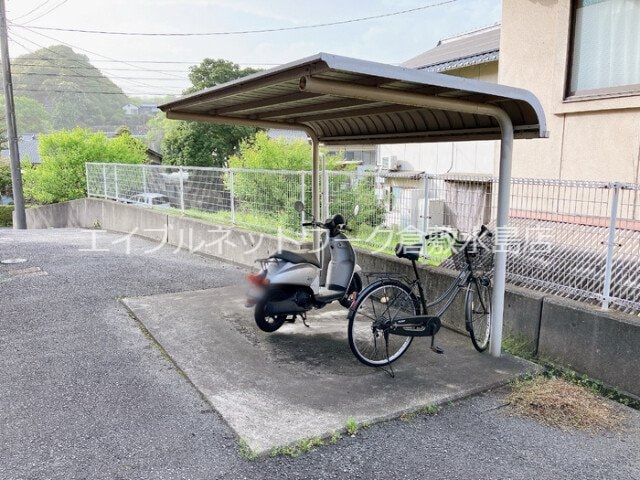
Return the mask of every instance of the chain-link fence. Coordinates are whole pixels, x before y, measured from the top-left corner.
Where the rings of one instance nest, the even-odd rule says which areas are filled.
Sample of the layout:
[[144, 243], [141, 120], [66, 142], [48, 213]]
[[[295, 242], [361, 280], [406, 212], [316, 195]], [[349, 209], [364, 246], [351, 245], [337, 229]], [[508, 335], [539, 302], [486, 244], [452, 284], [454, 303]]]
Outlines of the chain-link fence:
[[[511, 186], [510, 227], [503, 232], [508, 248], [507, 278], [510, 283], [635, 314], [640, 313], [640, 186], [633, 184], [532, 179], [513, 179]], [[279, 233], [294, 238], [309, 238], [301, 225], [311, 206], [311, 174], [306, 172], [89, 163], [86, 168], [88, 196], [159, 208], [219, 223], [232, 224], [267, 233]], [[433, 175], [403, 172], [329, 171], [320, 176], [319, 189], [326, 192], [326, 201], [322, 202], [322, 216], [339, 213], [346, 217], [354, 230], [350, 235], [355, 244], [391, 254], [396, 242], [424, 243], [424, 232], [445, 227], [464, 233], [474, 232], [482, 223], [495, 228], [498, 178], [489, 176]], [[427, 262], [453, 268], [449, 248], [424, 246], [423, 253]], [[292, 204], [299, 199], [307, 206], [307, 213], [298, 214]], [[355, 205], [360, 207], [357, 219], [352, 219]]]

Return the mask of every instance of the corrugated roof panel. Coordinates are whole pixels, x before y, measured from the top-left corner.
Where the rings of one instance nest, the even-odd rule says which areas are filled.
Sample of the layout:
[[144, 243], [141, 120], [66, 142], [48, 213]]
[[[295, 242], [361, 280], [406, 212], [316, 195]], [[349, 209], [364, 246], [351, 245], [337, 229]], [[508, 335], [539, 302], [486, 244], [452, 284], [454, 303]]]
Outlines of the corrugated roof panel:
[[[499, 138], [498, 123], [490, 116], [477, 114], [476, 105], [499, 105], [510, 117], [514, 125], [516, 139], [537, 137], [546, 135], [544, 116], [538, 100], [529, 91], [485, 82], [325, 54], [315, 56], [246, 77], [175, 100], [160, 107], [171, 118], [186, 118], [190, 115], [199, 115], [197, 119], [222, 123], [235, 121], [262, 125], [272, 128], [308, 128], [326, 144], [347, 144], [352, 140], [368, 143], [493, 139]], [[444, 98], [463, 103], [466, 107], [441, 106], [448, 111], [437, 108], [427, 108], [423, 104], [438, 104]], [[322, 84], [329, 90], [308, 91], [301, 84], [301, 78], [318, 86]], [[408, 92], [408, 96], [397, 96], [395, 92]], [[389, 99], [385, 99], [385, 92], [394, 92]], [[367, 94], [358, 95], [366, 90]]]

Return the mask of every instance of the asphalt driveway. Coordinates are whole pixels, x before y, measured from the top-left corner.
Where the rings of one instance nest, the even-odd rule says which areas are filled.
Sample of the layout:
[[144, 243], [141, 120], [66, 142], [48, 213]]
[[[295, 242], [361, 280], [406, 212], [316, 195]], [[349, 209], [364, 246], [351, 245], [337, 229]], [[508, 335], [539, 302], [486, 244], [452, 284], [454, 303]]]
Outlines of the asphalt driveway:
[[511, 415], [502, 391], [495, 391], [444, 407], [437, 415], [417, 417], [409, 422], [397, 420], [379, 424], [299, 458], [263, 458], [249, 462], [241, 456], [233, 432], [142, 332], [117, 299], [121, 298], [228, 286], [241, 281], [243, 272], [232, 266], [148, 241], [116, 234], [97, 234], [93, 246], [91, 233], [79, 230], [22, 231], [0, 230], [0, 260], [21, 257], [26, 262], [0, 266], [0, 479], [149, 478], [168, 479], [177, 478], [466, 478], [619, 478], [640, 479], [640, 414], [627, 409], [627, 428], [618, 432], [589, 433], [560, 431]]

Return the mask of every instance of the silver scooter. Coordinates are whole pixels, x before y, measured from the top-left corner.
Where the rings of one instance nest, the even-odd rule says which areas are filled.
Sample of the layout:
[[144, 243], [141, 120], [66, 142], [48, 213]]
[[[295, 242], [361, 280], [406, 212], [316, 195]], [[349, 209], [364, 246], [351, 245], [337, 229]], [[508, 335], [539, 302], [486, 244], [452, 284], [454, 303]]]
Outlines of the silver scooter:
[[[299, 315], [306, 326], [306, 312], [314, 308], [322, 308], [337, 299], [343, 307], [349, 308], [358, 292], [362, 290], [362, 282], [358, 273], [362, 270], [356, 263], [356, 254], [349, 240], [342, 232], [348, 231], [346, 219], [337, 213], [323, 223], [313, 220], [302, 225], [324, 229], [321, 249], [323, 263], [314, 252], [293, 252], [284, 250], [275, 253], [266, 259], [257, 260], [261, 263], [261, 271], [256, 274], [250, 274], [247, 278], [250, 284], [247, 294], [246, 306], [255, 308], [254, 315], [257, 326], [265, 332], [275, 332], [286, 322], [294, 322]], [[297, 201], [293, 207], [300, 213], [304, 211], [304, 203]], [[321, 281], [324, 272], [325, 281]], [[359, 210], [357, 206], [353, 215]]]

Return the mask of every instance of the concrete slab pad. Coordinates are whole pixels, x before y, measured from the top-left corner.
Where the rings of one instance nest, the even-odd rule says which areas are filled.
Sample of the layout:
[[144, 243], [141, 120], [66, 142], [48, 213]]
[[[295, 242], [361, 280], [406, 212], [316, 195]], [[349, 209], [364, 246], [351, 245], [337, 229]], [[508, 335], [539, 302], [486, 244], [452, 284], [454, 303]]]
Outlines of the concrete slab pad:
[[309, 329], [299, 321], [294, 324], [286, 324], [277, 332], [270, 334], [262, 332], [255, 326], [252, 310], [243, 307], [242, 287], [232, 287], [123, 299], [124, 303], [198, 389], [236, 432], [256, 453], [266, 453], [274, 447], [292, 444], [304, 438], [329, 435], [343, 429], [348, 418], [353, 417], [360, 423], [372, 423], [395, 417], [431, 404], [440, 404], [495, 387], [536, 368], [533, 364], [508, 356], [498, 359], [475, 352], [468, 337], [443, 329], [436, 339], [446, 352], [440, 356], [429, 350], [429, 339], [416, 338], [407, 353], [394, 364], [395, 378], [380, 370], [364, 366], [353, 356], [348, 346], [346, 311], [338, 305], [309, 313]]

